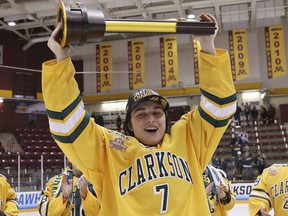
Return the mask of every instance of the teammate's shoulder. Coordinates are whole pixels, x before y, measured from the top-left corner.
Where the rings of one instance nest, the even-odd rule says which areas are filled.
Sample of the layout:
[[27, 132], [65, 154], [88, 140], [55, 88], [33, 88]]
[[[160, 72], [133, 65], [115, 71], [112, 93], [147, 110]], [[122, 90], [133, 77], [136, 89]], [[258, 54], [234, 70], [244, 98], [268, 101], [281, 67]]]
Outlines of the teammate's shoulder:
[[8, 179], [4, 176], [5, 175], [0, 174], [0, 178], [2, 178], [6, 180]]
[[272, 165], [270, 166], [272, 167], [288, 167], [288, 164], [274, 164]]
[[263, 170], [263, 173], [276, 174], [278, 173], [278, 171], [283, 169], [284, 167], [285, 171], [287, 167], [288, 169], [288, 164], [272, 164], [272, 165], [268, 167]]

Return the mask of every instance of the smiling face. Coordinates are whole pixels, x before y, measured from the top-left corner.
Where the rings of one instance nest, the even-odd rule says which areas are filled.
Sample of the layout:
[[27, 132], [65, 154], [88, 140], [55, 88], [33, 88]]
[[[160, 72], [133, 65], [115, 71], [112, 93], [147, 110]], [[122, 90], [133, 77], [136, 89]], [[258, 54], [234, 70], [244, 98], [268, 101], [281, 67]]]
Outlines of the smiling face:
[[129, 126], [133, 131], [136, 138], [142, 143], [149, 146], [154, 146], [161, 143], [162, 140], [165, 133], [166, 125], [166, 118], [165, 113], [161, 105], [157, 103], [150, 101], [143, 101], [134, 108], [131, 113], [131, 123]]

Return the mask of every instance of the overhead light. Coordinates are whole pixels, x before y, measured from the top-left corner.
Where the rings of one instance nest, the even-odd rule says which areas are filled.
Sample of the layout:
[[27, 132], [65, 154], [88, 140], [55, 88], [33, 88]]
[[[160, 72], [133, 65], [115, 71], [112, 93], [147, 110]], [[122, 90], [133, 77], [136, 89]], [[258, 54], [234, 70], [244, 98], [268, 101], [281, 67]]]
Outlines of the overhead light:
[[3, 103], [4, 101], [1, 97], [0, 99], [0, 103]]
[[8, 25], [12, 27], [15, 26], [16, 26], [16, 22], [12, 21], [10, 21], [9, 20]]
[[195, 17], [195, 15], [194, 14], [190, 14], [186, 17], [189, 19], [194, 19]]

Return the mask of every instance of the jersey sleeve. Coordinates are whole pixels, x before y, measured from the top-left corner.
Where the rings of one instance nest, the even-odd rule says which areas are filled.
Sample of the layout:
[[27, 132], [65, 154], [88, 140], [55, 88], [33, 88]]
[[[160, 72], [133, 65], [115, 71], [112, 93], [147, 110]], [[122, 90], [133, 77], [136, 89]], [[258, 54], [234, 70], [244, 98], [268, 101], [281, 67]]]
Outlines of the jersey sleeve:
[[[104, 140], [102, 130], [106, 130], [95, 123], [88, 112], [84, 108], [84, 106], [76, 80], [74, 79], [75, 71], [74, 67], [70, 58], [67, 58], [58, 63], [54, 60], [43, 63], [42, 78], [42, 90], [49, 121], [50, 130], [55, 141], [71, 162], [77, 166], [89, 180], [93, 182], [94, 178], [98, 176], [103, 176], [104, 168], [105, 164], [104, 163], [105, 152], [104, 147]], [[94, 185], [98, 190], [101, 186]], [[97, 158], [97, 163], [95, 163], [95, 158]]]
[[82, 203], [85, 214], [85, 215], [89, 215], [93, 216], [94, 215], [98, 215], [99, 209], [100, 209], [99, 202], [96, 196], [95, 196], [88, 190], [87, 196], [85, 200], [82, 197]]
[[[55, 178], [56, 177], [53, 177], [46, 183], [45, 190], [41, 192], [40, 200], [38, 204], [38, 209], [41, 216], [64, 215], [63, 214], [65, 210], [67, 201], [64, 203], [63, 204], [63, 199], [61, 195], [59, 196], [53, 196], [52, 192], [53, 186], [55, 186], [54, 182]], [[57, 185], [58, 187], [61, 186], [61, 182], [59, 182], [60, 185]]]
[[[4, 207], [4, 212], [12, 216], [17, 216], [18, 214], [18, 201], [17, 196], [14, 190], [10, 185], [4, 176], [3, 179], [4, 188], [6, 188], [7, 192], [6, 202], [3, 202], [7, 204]], [[1, 185], [1, 181], [0, 183]]]
[[256, 180], [253, 188], [251, 193], [249, 197], [249, 212], [251, 216], [257, 216], [259, 211], [262, 207], [266, 207], [266, 211], [269, 212], [272, 208], [272, 202], [269, 196], [269, 190], [267, 186], [266, 181], [268, 170], [265, 170], [262, 175], [258, 176]]
[[[217, 49], [217, 56], [207, 54], [202, 52], [200, 54], [200, 86], [201, 96], [199, 105], [180, 120], [184, 126], [189, 128], [189, 132], [188, 137], [192, 137], [192, 144], [194, 148], [196, 156], [203, 172], [211, 159], [218, 145], [236, 110], [237, 101], [236, 94], [231, 72], [229, 56], [226, 50]], [[188, 138], [186, 142], [189, 142]]]

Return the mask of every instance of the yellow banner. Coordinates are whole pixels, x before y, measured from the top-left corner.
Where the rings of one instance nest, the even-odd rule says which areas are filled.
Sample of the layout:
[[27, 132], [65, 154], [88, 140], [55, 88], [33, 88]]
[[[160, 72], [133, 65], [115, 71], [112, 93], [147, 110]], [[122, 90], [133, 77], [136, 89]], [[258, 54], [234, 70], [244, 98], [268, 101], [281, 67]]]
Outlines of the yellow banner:
[[278, 26], [274, 26], [266, 27], [265, 30], [266, 53], [267, 57], [267, 62], [268, 78], [270, 78], [282, 76], [286, 74], [287, 72], [286, 58], [285, 49], [285, 44], [283, 27], [284, 26], [280, 25]]
[[160, 55], [161, 61], [162, 87], [173, 85], [173, 84], [178, 83], [178, 60], [177, 45], [177, 41], [175, 36], [171, 37], [168, 37], [160, 38]]
[[246, 78], [250, 76], [249, 63], [248, 49], [247, 34], [247, 30], [245, 29], [239, 29], [237, 30], [229, 31], [229, 42], [230, 54], [231, 64], [232, 76], [234, 80], [241, 80]]
[[108, 44], [97, 44], [96, 47], [96, 63], [97, 79], [97, 92], [101, 92], [109, 90], [112, 88], [112, 45]]
[[145, 76], [145, 65], [144, 56], [145, 58], [144, 51], [144, 41], [142, 40], [134, 40], [128, 42], [128, 58], [129, 78], [129, 86], [130, 90], [135, 89], [142, 87], [146, 85]]
[[194, 76], [195, 84], [199, 84], [199, 66], [200, 68], [199, 63], [199, 53], [201, 49], [201, 47], [200, 42], [194, 39], [193, 42], [193, 51], [194, 67]]

